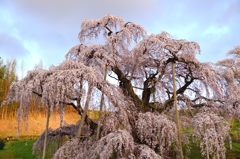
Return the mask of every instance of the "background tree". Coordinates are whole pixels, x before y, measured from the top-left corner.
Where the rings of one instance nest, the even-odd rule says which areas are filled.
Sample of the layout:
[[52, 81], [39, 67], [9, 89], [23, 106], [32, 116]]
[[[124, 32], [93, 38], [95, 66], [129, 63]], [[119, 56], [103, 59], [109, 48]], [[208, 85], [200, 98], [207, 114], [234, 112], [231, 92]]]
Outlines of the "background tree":
[[[96, 20], [86, 20], [82, 23], [81, 30], [79, 34], [80, 44], [74, 47], [67, 53], [66, 58], [60, 65], [52, 67], [47, 70], [41, 69], [36, 69], [32, 71], [23, 79], [14, 83], [11, 87], [8, 101], [20, 101], [19, 112], [20, 116], [26, 117], [31, 96], [38, 96], [44, 105], [60, 109], [62, 105], [72, 106], [82, 118], [79, 125], [70, 127], [64, 127], [48, 133], [49, 137], [56, 136], [61, 132], [74, 138], [66, 143], [55, 153], [54, 158], [112, 158], [166, 158], [175, 155], [169, 150], [172, 145], [177, 152], [176, 143], [177, 132], [174, 120], [174, 96], [180, 109], [188, 111], [192, 116], [188, 116], [190, 122], [196, 112], [207, 107], [218, 110], [217, 115], [230, 104], [229, 110], [240, 109], [226, 99], [231, 96], [236, 102], [240, 100], [233, 96], [236, 90], [228, 90], [229, 86], [233, 86], [235, 82], [230, 82], [239, 80], [234, 76], [223, 76], [222, 67], [228, 72], [229, 67], [222, 64], [202, 63], [197, 60], [195, 55], [201, 51], [198, 43], [180, 39], [175, 39], [169, 34], [165, 32], [155, 35], [147, 35], [143, 27], [131, 22], [125, 22], [122, 18], [113, 16], [107, 16]], [[99, 140], [96, 140], [97, 122], [90, 119], [87, 114], [88, 107], [101, 107], [102, 103], [112, 110], [102, 116], [98, 124], [102, 125]], [[224, 158], [225, 149], [219, 148], [217, 152], [220, 157]], [[42, 137], [36, 142], [35, 147], [42, 147]], [[172, 63], [175, 63], [175, 79], [172, 75]], [[176, 80], [176, 97], [173, 88], [173, 79]], [[212, 152], [215, 147], [213, 146], [206, 150]], [[203, 149], [203, 156], [207, 153]], [[198, 121], [205, 123], [204, 119]], [[105, 72], [108, 72], [105, 80]], [[104, 100], [101, 99], [104, 93]], [[215, 130], [208, 133], [215, 133]], [[218, 141], [224, 142], [224, 139]]]
[[9, 61], [5, 63], [1, 57], [0, 58], [0, 106], [1, 118], [7, 118], [10, 112], [15, 112], [16, 104], [8, 105], [2, 105], [2, 103], [7, 96], [11, 85], [13, 81], [17, 79], [16, 72], [15, 67], [16, 69], [16, 62], [15, 60], [11, 61]]

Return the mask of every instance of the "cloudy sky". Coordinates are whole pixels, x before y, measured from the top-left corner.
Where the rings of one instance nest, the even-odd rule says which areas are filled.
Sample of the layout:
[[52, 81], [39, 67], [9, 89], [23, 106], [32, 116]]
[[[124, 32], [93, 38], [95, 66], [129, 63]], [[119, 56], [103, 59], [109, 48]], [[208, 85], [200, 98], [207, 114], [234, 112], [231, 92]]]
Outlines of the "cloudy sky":
[[123, 17], [125, 20], [135, 22], [144, 26], [148, 33], [159, 33], [162, 31], [166, 31], [172, 34], [176, 38], [182, 38], [198, 42], [201, 47], [201, 55], [199, 55], [199, 60], [204, 61], [209, 61], [213, 62], [222, 59], [226, 56], [226, 52], [231, 49], [240, 44], [239, 27], [240, 29], [240, 0], [161, 0], [82, 0], [0, 0], [0, 56], [6, 59], [17, 59], [18, 64], [17, 71], [21, 77], [22, 68], [25, 72], [41, 62], [45, 68], [53, 64], [55, 65], [61, 62], [64, 58], [65, 53], [74, 45], [79, 43], [77, 36], [80, 29], [81, 21], [84, 19], [100, 18], [105, 15], [110, 14]]

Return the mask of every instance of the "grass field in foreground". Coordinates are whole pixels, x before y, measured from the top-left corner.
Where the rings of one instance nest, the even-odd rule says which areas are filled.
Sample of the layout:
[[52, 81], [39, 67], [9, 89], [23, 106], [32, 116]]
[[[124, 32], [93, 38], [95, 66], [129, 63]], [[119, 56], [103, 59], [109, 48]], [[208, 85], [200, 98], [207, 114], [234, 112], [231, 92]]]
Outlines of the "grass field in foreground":
[[0, 150], [0, 159], [36, 159], [36, 157], [32, 155], [32, 146], [35, 140], [29, 140], [25, 139], [27, 140], [19, 140], [11, 141], [7, 142], [3, 150]]

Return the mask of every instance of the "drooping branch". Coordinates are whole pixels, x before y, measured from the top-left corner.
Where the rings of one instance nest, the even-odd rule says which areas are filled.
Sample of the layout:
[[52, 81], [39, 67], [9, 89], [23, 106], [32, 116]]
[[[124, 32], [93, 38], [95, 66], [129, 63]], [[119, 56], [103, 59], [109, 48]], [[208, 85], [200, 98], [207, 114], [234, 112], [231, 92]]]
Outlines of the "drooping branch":
[[[83, 115], [84, 111], [79, 101], [80, 97], [79, 97], [75, 99], [74, 99], [70, 99], [74, 101], [75, 100], [77, 101], [77, 106], [72, 102], [68, 102], [60, 101], [59, 103], [64, 105], [68, 105], [70, 106], [81, 116]], [[91, 119], [90, 119], [88, 115], [86, 113], [85, 119], [85, 123], [90, 126], [92, 132], [91, 132], [92, 134], [95, 130], [97, 126], [97, 123], [95, 122]], [[35, 91], [33, 91], [33, 94], [38, 95], [36, 96], [42, 97], [42, 94]]]

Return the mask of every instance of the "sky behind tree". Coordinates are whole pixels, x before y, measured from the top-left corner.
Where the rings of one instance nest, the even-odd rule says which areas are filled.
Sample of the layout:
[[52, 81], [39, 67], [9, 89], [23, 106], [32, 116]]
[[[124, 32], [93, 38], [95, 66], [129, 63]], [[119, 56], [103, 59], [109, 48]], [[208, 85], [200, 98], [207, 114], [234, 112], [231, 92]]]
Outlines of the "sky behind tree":
[[123, 0], [119, 1], [107, 0], [48, 0], [17, 0], [13, 1], [5, 0], [0, 0], [0, 55], [5, 59], [18, 59], [17, 73], [21, 76], [21, 69], [26, 70], [22, 73], [24, 74], [42, 61], [44, 67], [58, 64], [63, 60], [66, 53], [71, 47], [79, 43], [78, 36], [82, 20], [87, 19], [93, 19], [100, 18], [108, 14], [120, 16], [126, 20], [137, 23], [145, 27], [149, 34], [156, 34], [166, 30], [176, 38], [191, 40], [199, 43], [201, 47], [201, 53], [198, 57], [200, 61], [207, 62], [205, 61], [214, 62], [220, 60], [226, 57], [226, 53], [231, 49], [240, 44], [239, 28], [240, 28], [240, 0], [185, 0], [181, 1], [175, 0]]

